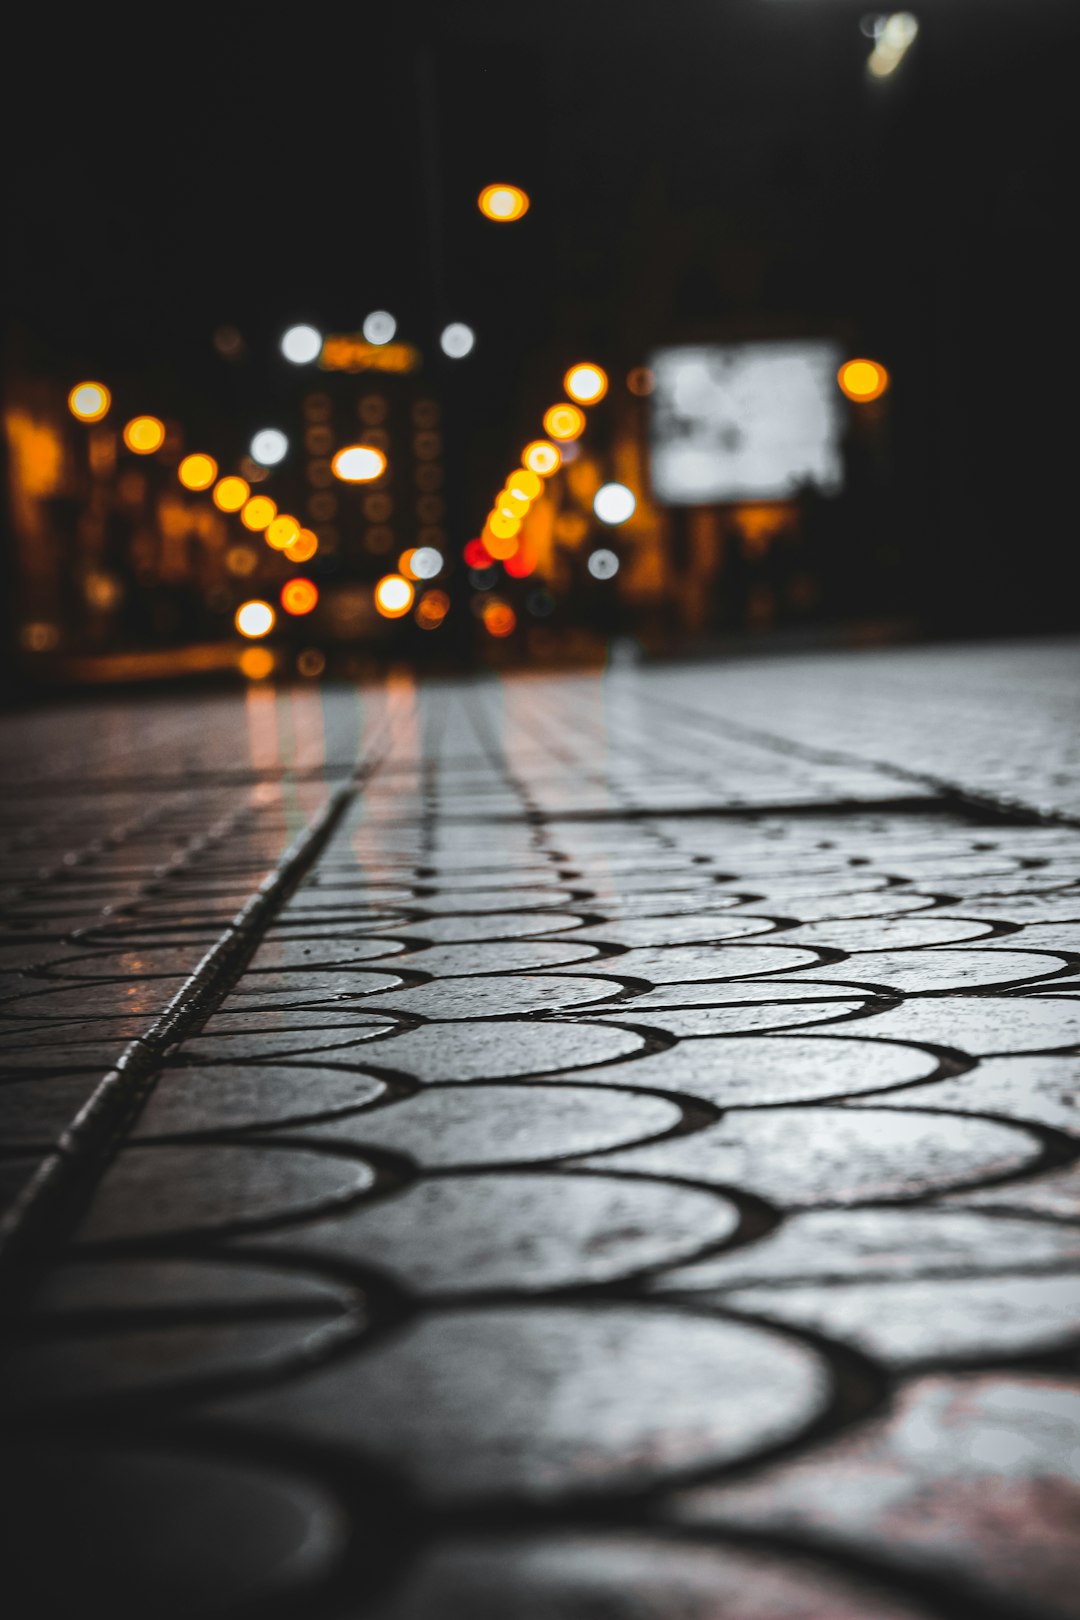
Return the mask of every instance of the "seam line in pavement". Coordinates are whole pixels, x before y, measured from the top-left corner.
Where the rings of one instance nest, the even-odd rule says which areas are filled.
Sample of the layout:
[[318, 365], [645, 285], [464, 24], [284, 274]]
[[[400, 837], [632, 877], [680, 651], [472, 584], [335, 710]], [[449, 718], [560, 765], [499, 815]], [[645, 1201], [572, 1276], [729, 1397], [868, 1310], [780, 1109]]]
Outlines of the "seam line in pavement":
[[[166, 1053], [204, 1020], [237, 981], [275, 914], [318, 857], [348, 805], [355, 799], [359, 782], [336, 788], [320, 811], [293, 841], [273, 870], [236, 915], [165, 1008], [142, 1035], [131, 1039], [0, 1221], [0, 1282], [6, 1282], [12, 1268], [22, 1276], [39, 1246], [48, 1243], [50, 1231], [63, 1226], [80, 1194], [89, 1190], [107, 1164], [118, 1141], [130, 1130], [153, 1088]], [[374, 764], [364, 772], [364, 781], [371, 776]]]

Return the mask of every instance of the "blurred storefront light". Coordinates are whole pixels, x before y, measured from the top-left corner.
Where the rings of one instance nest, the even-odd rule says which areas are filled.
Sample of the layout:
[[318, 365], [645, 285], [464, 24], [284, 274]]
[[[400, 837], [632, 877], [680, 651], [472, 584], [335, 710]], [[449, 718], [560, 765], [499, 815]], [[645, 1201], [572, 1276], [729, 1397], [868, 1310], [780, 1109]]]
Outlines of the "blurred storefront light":
[[137, 416], [127, 423], [123, 431], [123, 437], [126, 447], [135, 454], [146, 455], [155, 453], [163, 445], [165, 438], [165, 427], [161, 420], [152, 416]]
[[184, 457], [178, 468], [179, 481], [184, 487], [192, 491], [202, 491], [208, 489], [217, 478], [218, 468], [216, 461], [208, 455], [201, 453], [193, 453]]
[[383, 452], [371, 446], [353, 445], [339, 450], [332, 460], [332, 471], [339, 480], [346, 482], [369, 482], [379, 477], [385, 471], [387, 460]]
[[272, 630], [275, 622], [275, 613], [270, 604], [262, 600], [255, 599], [246, 602], [236, 611], [235, 624], [240, 633], [246, 637], [256, 639], [266, 635]]
[[293, 364], [300, 365], [312, 363], [318, 358], [322, 348], [323, 339], [321, 333], [309, 324], [299, 324], [289, 328], [283, 335], [280, 344], [282, 355]]
[[864, 358], [855, 358], [845, 362], [840, 368], [837, 377], [838, 385], [847, 398], [856, 403], [867, 403], [877, 399], [887, 390], [890, 380], [888, 370], [876, 361]]
[[239, 511], [248, 499], [250, 494], [250, 488], [245, 480], [235, 475], [228, 475], [220, 480], [213, 491], [213, 500], [220, 510], [231, 513]]
[[479, 193], [478, 206], [487, 219], [497, 222], [511, 222], [520, 218], [528, 211], [530, 200], [527, 194], [519, 187], [506, 183], [496, 183], [487, 186]]
[[413, 603], [415, 593], [414, 586], [399, 574], [390, 574], [382, 577], [375, 588], [374, 599], [376, 608], [379, 614], [386, 618], [398, 618], [408, 613]]
[[110, 409], [111, 397], [109, 389], [103, 384], [92, 381], [85, 381], [72, 388], [68, 396], [68, 406], [72, 415], [82, 422], [93, 423], [102, 420]]
[[471, 353], [475, 345], [475, 333], [467, 324], [460, 322], [452, 322], [445, 327], [440, 335], [440, 346], [444, 354], [453, 359], [465, 358]]
[[636, 508], [636, 499], [630, 489], [619, 483], [609, 483], [604, 485], [597, 491], [593, 501], [593, 512], [600, 521], [610, 526], [616, 526], [626, 522], [633, 514]]
[[546, 410], [543, 420], [544, 429], [550, 438], [560, 441], [571, 441], [580, 436], [585, 426], [585, 417], [583, 412], [577, 405], [568, 403], [559, 403]]
[[289, 444], [287, 436], [280, 430], [275, 428], [269, 428], [258, 431], [253, 437], [250, 444], [250, 453], [253, 460], [259, 465], [265, 467], [275, 466], [283, 460], [288, 452]]
[[564, 389], [571, 399], [582, 405], [591, 405], [599, 402], [606, 395], [608, 388], [608, 376], [602, 368], [592, 363], [584, 362], [573, 366], [566, 374], [564, 380]]

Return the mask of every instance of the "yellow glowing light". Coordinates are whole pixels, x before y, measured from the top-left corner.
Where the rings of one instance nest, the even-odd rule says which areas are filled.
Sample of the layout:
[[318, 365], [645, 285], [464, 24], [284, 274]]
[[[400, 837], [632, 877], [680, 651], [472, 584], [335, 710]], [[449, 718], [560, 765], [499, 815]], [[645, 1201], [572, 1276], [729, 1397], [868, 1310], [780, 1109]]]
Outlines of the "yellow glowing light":
[[[490, 521], [484, 530], [482, 540], [485, 549], [491, 558], [498, 561], [504, 561], [514, 556], [519, 548], [518, 531], [520, 524], [515, 527], [511, 533], [495, 532]], [[510, 523], [505, 523], [502, 527], [508, 527]]]
[[398, 559], [398, 569], [401, 574], [408, 579], [415, 579], [417, 576], [413, 574], [411, 566], [412, 560], [417, 548], [410, 548], [401, 553]]
[[246, 502], [241, 512], [241, 522], [250, 530], [254, 532], [265, 531], [275, 517], [277, 510], [275, 501], [265, 496], [254, 496]]
[[512, 184], [499, 183], [485, 186], [478, 198], [478, 206], [485, 217], [496, 222], [510, 222], [521, 218], [527, 211], [530, 205], [530, 197], [520, 188]]
[[128, 449], [134, 453], [143, 455], [155, 453], [165, 441], [165, 425], [157, 418], [150, 416], [138, 416], [127, 423], [123, 431], [124, 442]]
[[244, 479], [234, 475], [230, 475], [220, 479], [213, 492], [213, 500], [220, 510], [232, 513], [240, 510], [248, 500], [250, 493], [249, 485]]
[[493, 511], [488, 518], [486, 529], [495, 537], [499, 539], [507, 539], [515, 537], [519, 531], [521, 526], [520, 518], [513, 514], [500, 511]]
[[517, 517], [525, 516], [531, 503], [528, 497], [514, 493], [507, 487], [503, 487], [496, 498], [494, 509], [508, 516]]
[[274, 655], [267, 647], [249, 647], [241, 653], [238, 662], [241, 671], [248, 679], [259, 680], [264, 679], [272, 673], [275, 665]]
[[243, 603], [234, 616], [236, 627], [242, 635], [254, 639], [268, 634], [275, 624], [275, 612], [268, 602], [256, 599]]
[[585, 427], [585, 415], [577, 405], [566, 403], [559, 403], [549, 408], [543, 417], [543, 425], [546, 433], [553, 439], [561, 441], [571, 441], [579, 437]]
[[213, 484], [217, 476], [218, 468], [214, 458], [202, 453], [194, 453], [187, 456], [181, 461], [178, 471], [179, 480], [185, 488], [195, 491], [205, 490]]
[[596, 364], [586, 362], [578, 364], [568, 370], [564, 378], [564, 387], [570, 398], [583, 405], [590, 405], [599, 402], [608, 392], [608, 378], [606, 372]]
[[312, 611], [318, 602], [319, 592], [314, 583], [306, 578], [296, 578], [287, 582], [282, 588], [280, 595], [281, 605], [286, 612], [294, 616], [302, 616]]
[[284, 554], [291, 562], [302, 563], [314, 557], [318, 549], [318, 539], [314, 532], [309, 529], [301, 528], [297, 537], [284, 548]]
[[367, 482], [378, 478], [386, 468], [387, 462], [386, 456], [379, 449], [366, 445], [354, 445], [345, 447], [338, 451], [332, 461], [332, 471], [339, 480], [350, 482]]
[[560, 467], [562, 459], [561, 453], [557, 446], [544, 440], [537, 440], [529, 443], [523, 452], [522, 459], [525, 467], [544, 478], [552, 476]]
[[846, 397], [856, 403], [866, 403], [879, 398], [889, 386], [890, 379], [886, 368], [875, 361], [863, 358], [847, 360], [838, 371], [837, 381]]
[[542, 481], [535, 471], [525, 468], [518, 468], [507, 481], [506, 487], [511, 495], [530, 503], [538, 498], [542, 490]]
[[374, 596], [376, 609], [384, 618], [397, 618], [407, 614], [413, 603], [415, 592], [413, 585], [399, 574], [387, 574], [376, 584]]
[[[298, 539], [301, 533], [301, 526], [298, 520], [290, 514], [280, 513], [265, 526], [264, 539], [272, 549], [284, 551]], [[255, 499], [265, 499], [263, 496]]]
[[95, 382], [88, 381], [77, 384], [70, 392], [68, 398], [68, 408], [78, 420], [89, 423], [100, 421], [108, 412], [111, 402], [111, 393], [105, 385]]

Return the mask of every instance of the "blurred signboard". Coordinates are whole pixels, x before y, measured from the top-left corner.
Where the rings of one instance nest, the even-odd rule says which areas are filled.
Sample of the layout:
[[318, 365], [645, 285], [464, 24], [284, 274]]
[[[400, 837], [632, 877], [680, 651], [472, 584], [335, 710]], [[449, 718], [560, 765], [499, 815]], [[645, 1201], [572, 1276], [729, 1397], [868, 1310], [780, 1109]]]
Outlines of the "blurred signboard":
[[318, 363], [322, 370], [353, 372], [376, 371], [391, 373], [408, 373], [417, 369], [421, 358], [418, 350], [412, 345], [399, 342], [390, 342], [379, 345], [371, 344], [360, 334], [328, 334], [324, 340]]
[[655, 352], [649, 362], [655, 383], [651, 395], [651, 478], [654, 497], [664, 505], [701, 505], [731, 501], [787, 499], [809, 483], [825, 494], [836, 494], [842, 486], [843, 470], [839, 444], [844, 420], [836, 375], [843, 356], [838, 347], [826, 339], [672, 346]]

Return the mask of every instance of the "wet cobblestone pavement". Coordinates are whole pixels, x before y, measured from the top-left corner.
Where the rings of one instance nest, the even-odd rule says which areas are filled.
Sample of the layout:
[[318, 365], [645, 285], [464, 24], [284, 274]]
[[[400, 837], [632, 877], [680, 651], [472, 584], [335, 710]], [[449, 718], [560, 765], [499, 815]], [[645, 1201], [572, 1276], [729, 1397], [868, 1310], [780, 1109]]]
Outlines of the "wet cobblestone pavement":
[[330, 1620], [900, 1620], [1080, 1617], [1080, 1409], [1075, 1354], [1080, 1313], [1077, 1081], [1080, 1069], [1080, 753], [1076, 647], [1044, 645], [866, 654], [576, 677], [349, 688], [87, 705], [6, 718], [0, 938], [6, 1365], [2, 1384], [16, 1616], [66, 1614], [91, 1596], [118, 1617], [232, 1614]]

